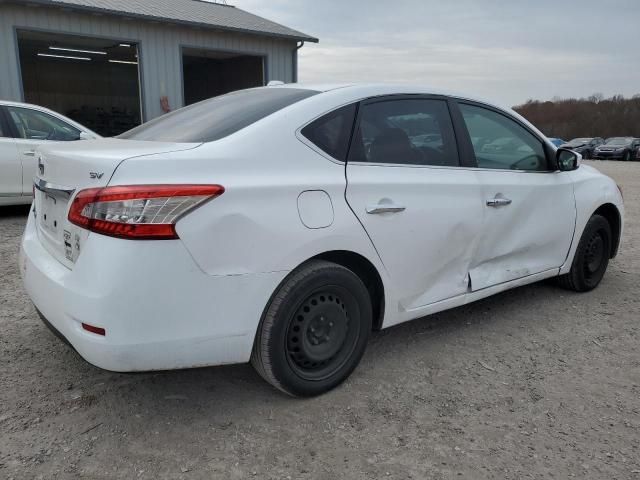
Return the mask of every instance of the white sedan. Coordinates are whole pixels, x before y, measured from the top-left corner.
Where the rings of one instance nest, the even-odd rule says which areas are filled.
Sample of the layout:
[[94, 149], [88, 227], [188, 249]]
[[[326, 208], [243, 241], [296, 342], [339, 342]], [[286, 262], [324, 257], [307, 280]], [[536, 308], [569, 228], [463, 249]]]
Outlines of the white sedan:
[[[145, 124], [115, 139], [61, 144], [40, 150], [35, 200], [21, 247], [21, 270], [27, 291], [44, 320], [89, 362], [104, 369], [125, 372], [189, 368], [251, 361], [267, 382], [292, 395], [311, 396], [330, 390], [348, 377], [362, 358], [370, 332], [472, 302], [508, 289], [550, 278], [576, 292], [596, 288], [619, 247], [623, 223], [622, 193], [612, 180], [580, 162], [578, 153], [555, 148], [536, 128], [512, 111], [466, 96], [407, 86], [316, 86], [288, 85], [245, 90], [201, 102]], [[499, 150], [482, 148], [500, 139], [511, 139]]]
[[35, 149], [46, 144], [53, 142], [70, 141], [102, 138], [97, 134], [72, 120], [46, 108], [23, 103], [0, 101], [0, 206], [9, 205], [31, 204], [33, 197], [33, 182], [37, 169], [37, 161], [35, 157]]

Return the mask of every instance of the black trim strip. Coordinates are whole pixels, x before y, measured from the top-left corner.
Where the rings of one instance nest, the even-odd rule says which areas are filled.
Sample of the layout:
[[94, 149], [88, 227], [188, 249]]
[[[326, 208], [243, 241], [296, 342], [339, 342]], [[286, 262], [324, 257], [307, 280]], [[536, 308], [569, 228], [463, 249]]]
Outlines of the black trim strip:
[[453, 99], [449, 98], [448, 103], [457, 143], [460, 161], [461, 166], [465, 167], [476, 168], [478, 167], [469, 132], [457, 102]]

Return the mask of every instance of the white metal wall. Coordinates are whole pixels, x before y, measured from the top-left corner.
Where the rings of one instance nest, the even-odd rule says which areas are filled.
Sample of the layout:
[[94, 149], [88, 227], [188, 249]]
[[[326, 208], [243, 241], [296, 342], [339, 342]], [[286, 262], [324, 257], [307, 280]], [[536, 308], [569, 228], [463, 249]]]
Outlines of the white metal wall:
[[4, 3], [0, 0], [0, 99], [23, 101], [18, 52], [16, 41], [16, 29], [32, 30], [106, 38], [139, 44], [141, 65], [143, 114], [145, 121], [161, 115], [160, 97], [167, 96], [172, 110], [183, 106], [181, 48], [185, 46], [216, 50], [225, 50], [265, 56], [265, 76], [267, 80], [278, 80], [290, 82], [294, 79], [293, 51], [296, 45], [295, 41], [261, 36], [201, 29], [115, 16], [80, 13], [56, 7], [21, 6]]

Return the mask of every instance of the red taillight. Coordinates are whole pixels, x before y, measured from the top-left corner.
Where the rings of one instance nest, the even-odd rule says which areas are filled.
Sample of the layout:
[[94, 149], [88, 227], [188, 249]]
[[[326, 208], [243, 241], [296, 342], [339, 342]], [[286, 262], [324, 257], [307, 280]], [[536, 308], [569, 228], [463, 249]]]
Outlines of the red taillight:
[[222, 195], [225, 190], [221, 185], [132, 185], [88, 189], [80, 191], [73, 200], [68, 217], [70, 222], [81, 227], [100, 234], [127, 239], [154, 239], [158, 240], [179, 238], [174, 228], [176, 221], [182, 216], [206, 201]]

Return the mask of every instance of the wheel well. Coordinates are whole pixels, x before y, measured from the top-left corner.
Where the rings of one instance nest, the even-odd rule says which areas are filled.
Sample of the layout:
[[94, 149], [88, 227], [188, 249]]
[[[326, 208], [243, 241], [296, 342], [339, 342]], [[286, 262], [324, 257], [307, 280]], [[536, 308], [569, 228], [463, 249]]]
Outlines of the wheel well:
[[614, 258], [617, 254], [620, 241], [621, 229], [621, 221], [620, 214], [616, 206], [612, 204], [604, 204], [597, 209], [594, 213], [594, 215], [599, 215], [604, 217], [609, 223], [612, 233], [612, 242], [610, 258]]
[[331, 251], [318, 255], [313, 259], [320, 259], [338, 264], [349, 269], [358, 275], [368, 289], [373, 311], [373, 327], [375, 331], [381, 329], [384, 316], [385, 302], [384, 287], [380, 276], [375, 266], [366, 258], [356, 253], [348, 251]]

